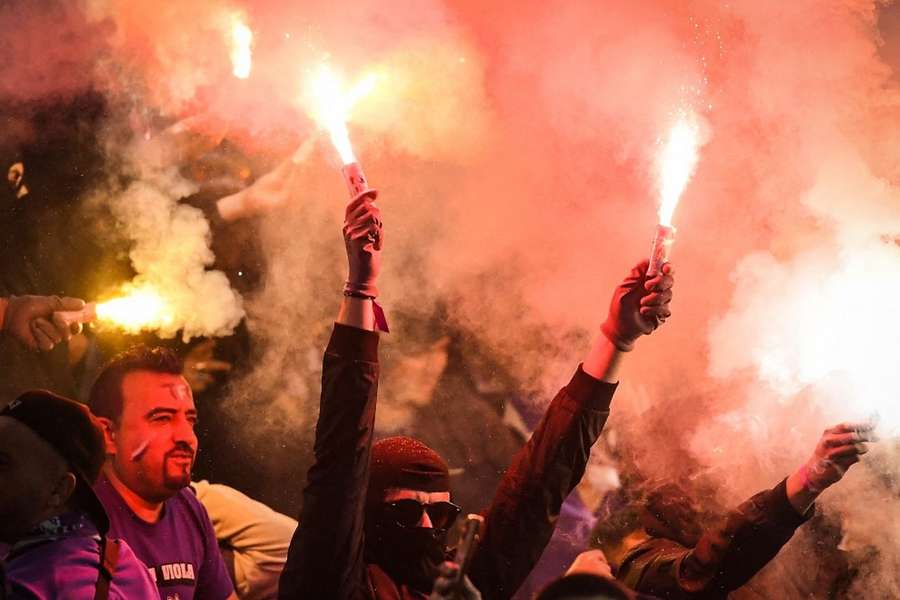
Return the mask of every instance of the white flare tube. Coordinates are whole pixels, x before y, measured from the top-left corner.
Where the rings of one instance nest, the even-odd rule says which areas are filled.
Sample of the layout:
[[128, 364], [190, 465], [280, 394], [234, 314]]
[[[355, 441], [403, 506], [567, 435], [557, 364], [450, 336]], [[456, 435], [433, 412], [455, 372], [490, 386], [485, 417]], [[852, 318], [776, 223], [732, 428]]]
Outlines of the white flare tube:
[[655, 233], [651, 246], [649, 266], [647, 274], [648, 279], [653, 277], [661, 270], [663, 265], [668, 262], [671, 248], [675, 240], [676, 229], [674, 227], [658, 224]]
[[370, 195], [373, 200], [377, 197], [377, 190], [369, 187], [369, 185], [361, 166], [358, 162], [352, 162], [344, 165], [341, 169], [341, 172], [348, 189], [351, 200], [352, 201], [364, 195]]
[[96, 303], [87, 303], [82, 310], [64, 311], [57, 311], [53, 313], [53, 322], [60, 323], [70, 328], [75, 325], [80, 324], [85, 324], [97, 320]]

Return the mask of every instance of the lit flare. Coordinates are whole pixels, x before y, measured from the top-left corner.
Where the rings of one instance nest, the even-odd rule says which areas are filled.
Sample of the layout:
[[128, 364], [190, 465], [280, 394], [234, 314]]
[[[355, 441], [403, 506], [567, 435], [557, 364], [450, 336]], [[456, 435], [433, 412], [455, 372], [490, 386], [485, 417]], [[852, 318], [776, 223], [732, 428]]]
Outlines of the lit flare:
[[341, 78], [327, 65], [323, 64], [312, 75], [308, 83], [308, 89], [310, 93], [310, 112], [312, 117], [328, 134], [344, 165], [356, 162], [349, 136], [347, 126], [353, 106], [362, 98], [371, 93], [377, 83], [377, 77], [372, 73], [365, 76], [347, 90]]
[[669, 259], [670, 251], [675, 239], [676, 230], [672, 223], [674, 212], [682, 195], [696, 168], [700, 143], [700, 133], [697, 118], [691, 113], [682, 113], [672, 127], [666, 140], [657, 157], [659, 196], [658, 223], [651, 246], [649, 267], [647, 274], [649, 278], [655, 276]]
[[144, 330], [150, 330], [169, 325], [173, 319], [166, 301], [155, 290], [138, 288], [127, 295], [96, 304], [96, 311], [98, 320], [120, 328], [129, 333], [134, 333]]
[[161, 295], [151, 288], [134, 288], [123, 295], [100, 303], [89, 303], [80, 311], [59, 311], [54, 314], [54, 320], [70, 327], [80, 323], [88, 323], [96, 321], [103, 325], [118, 328], [127, 333], [136, 333], [149, 330], [154, 330], [170, 326], [174, 319], [169, 305]]
[[231, 46], [230, 57], [232, 65], [232, 71], [234, 76], [240, 79], [247, 79], [251, 73], [252, 65], [252, 54], [253, 32], [240, 16], [234, 15], [231, 20], [230, 31], [230, 38]]
[[695, 116], [689, 113], [683, 113], [672, 127], [657, 159], [659, 194], [659, 224], [671, 228], [674, 212], [682, 195], [696, 168], [698, 160], [700, 141], [699, 125]]

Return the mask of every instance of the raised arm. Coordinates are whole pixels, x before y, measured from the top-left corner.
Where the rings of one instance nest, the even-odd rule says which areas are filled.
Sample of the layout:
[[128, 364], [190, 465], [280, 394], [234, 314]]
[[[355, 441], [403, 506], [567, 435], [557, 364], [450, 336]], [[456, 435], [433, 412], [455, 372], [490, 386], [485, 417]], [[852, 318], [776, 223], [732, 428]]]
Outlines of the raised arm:
[[581, 479], [593, 445], [599, 436], [606, 421], [624, 354], [632, 350], [637, 339], [653, 331], [670, 316], [669, 304], [672, 298], [673, 272], [668, 264], [654, 279], [646, 280], [647, 261], [636, 266], [615, 291], [606, 322], [584, 361], [568, 384], [556, 395], [529, 441], [515, 456], [487, 513], [483, 539], [473, 560], [471, 578], [486, 600], [497, 600], [511, 597], [531, 571], [551, 537], [563, 502]]
[[866, 443], [873, 440], [871, 424], [842, 424], [825, 431], [818, 443], [812, 457], [792, 475], [771, 489], [760, 492], [730, 512], [722, 525], [708, 530], [692, 550], [666, 539], [653, 539], [633, 549], [625, 558], [618, 574], [625, 583], [637, 591], [672, 598], [694, 599], [707, 598], [713, 593], [720, 597], [742, 586], [778, 554], [794, 533], [812, 515], [811, 504], [822, 491], [842, 478], [847, 469], [867, 451]]
[[339, 316], [324, 356], [321, 399], [314, 449], [315, 460], [308, 474], [299, 526], [291, 542], [285, 567], [280, 580], [279, 599], [319, 598], [348, 599], [357, 596], [365, 581], [363, 524], [365, 498], [368, 481], [379, 368], [377, 352], [379, 337], [375, 331], [377, 308], [374, 304], [382, 243], [382, 229], [379, 212], [367, 195], [348, 205], [343, 232], [350, 266]]

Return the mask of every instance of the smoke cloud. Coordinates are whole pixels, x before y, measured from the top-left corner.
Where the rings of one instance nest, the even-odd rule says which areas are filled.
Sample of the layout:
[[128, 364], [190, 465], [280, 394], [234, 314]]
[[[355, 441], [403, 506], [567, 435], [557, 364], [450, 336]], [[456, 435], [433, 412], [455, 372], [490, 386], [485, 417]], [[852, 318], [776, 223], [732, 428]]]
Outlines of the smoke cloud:
[[[821, 500], [822, 517], [840, 532], [835, 539], [804, 530], [756, 583], [764, 590], [801, 592], [821, 562], [840, 555], [858, 574], [846, 594], [900, 595], [896, 442], [900, 413], [892, 394], [900, 385], [893, 359], [900, 335], [893, 308], [898, 290], [900, 139], [900, 13], [892, 3], [874, 0], [714, 1], [639, 0], [592, 3], [438, 1], [403, 3], [325, 1], [199, 2], [168, 4], [93, 0], [38, 9], [25, 2], [0, 14], [19, 35], [3, 41], [15, 60], [0, 89], [5, 103], [27, 103], [88, 88], [103, 92], [111, 102], [110, 168], [128, 181], [101, 192], [130, 240], [138, 277], [179, 293], [180, 302], [203, 307], [178, 324], [185, 336], [227, 334], [246, 310], [253, 364], [232, 379], [220, 405], [241, 423], [240, 437], [250, 445], [287, 436], [309, 450], [317, 410], [321, 351], [338, 306], [345, 268], [340, 232], [345, 197], [334, 151], [301, 106], [304, 76], [326, 59], [350, 82], [371, 71], [379, 75], [376, 90], [353, 110], [349, 135], [370, 180], [378, 189], [388, 237], [381, 287], [394, 332], [384, 339], [380, 431], [421, 433], [425, 414], [454, 407], [502, 423], [508, 394], [542, 407], [569, 377], [601, 324], [613, 286], [646, 254], [656, 220], [655, 158], [662, 140], [681, 111], [691, 110], [703, 120], [708, 139], [675, 217], [677, 284], [673, 318], [627, 358], [604, 446], [602, 485], [617, 484], [610, 460], [649, 479], [679, 477], [721, 509], [775, 484], [806, 460], [825, 426], [877, 415], [882, 442]], [[260, 284], [239, 298], [210, 266], [209, 228], [199, 211], [175, 201], [210, 181], [185, 173], [226, 139], [256, 181], [302, 146], [267, 213], [251, 226], [266, 258]], [[229, 22], [237, 14], [254, 31], [252, 71], [246, 80], [232, 75]], [[284, 498], [284, 455], [260, 453], [261, 469], [273, 482], [260, 494]], [[59, 21], [67, 34], [44, 39], [42, 59], [26, 42]], [[475, 471], [477, 452], [450, 466]]]
[[129, 257], [136, 274], [135, 278], [114, 293], [125, 297], [135, 291], [148, 290], [159, 296], [169, 317], [160, 323], [150, 323], [146, 328], [154, 331], [162, 338], [170, 338], [179, 333], [185, 342], [200, 336], [218, 337], [231, 334], [244, 316], [241, 298], [231, 287], [226, 275], [220, 271], [206, 269], [213, 263], [214, 257], [210, 247], [210, 227], [201, 210], [176, 202], [189, 188], [183, 183], [168, 187], [156, 182], [141, 180], [118, 192], [114, 192], [102, 199], [108, 206], [121, 234], [131, 243]]

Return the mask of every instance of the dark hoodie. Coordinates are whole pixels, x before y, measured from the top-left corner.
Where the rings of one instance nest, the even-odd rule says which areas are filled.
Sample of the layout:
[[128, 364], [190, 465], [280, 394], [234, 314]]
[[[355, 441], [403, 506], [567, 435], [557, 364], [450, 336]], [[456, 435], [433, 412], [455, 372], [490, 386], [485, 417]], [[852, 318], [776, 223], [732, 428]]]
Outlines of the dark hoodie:
[[[315, 461], [308, 474], [301, 516], [280, 581], [279, 598], [283, 600], [304, 598], [402, 600], [427, 598], [426, 594], [398, 584], [383, 568], [366, 560], [366, 510], [378, 377], [378, 334], [336, 324], [324, 358], [320, 410], [314, 447]], [[528, 443], [514, 457], [485, 516], [483, 535], [470, 570], [470, 578], [485, 600], [505, 600], [513, 595], [530, 572], [551, 537], [563, 501], [581, 479], [592, 447], [605, 424], [615, 386], [594, 379], [579, 368], [568, 385], [558, 392]]]

